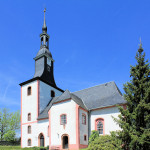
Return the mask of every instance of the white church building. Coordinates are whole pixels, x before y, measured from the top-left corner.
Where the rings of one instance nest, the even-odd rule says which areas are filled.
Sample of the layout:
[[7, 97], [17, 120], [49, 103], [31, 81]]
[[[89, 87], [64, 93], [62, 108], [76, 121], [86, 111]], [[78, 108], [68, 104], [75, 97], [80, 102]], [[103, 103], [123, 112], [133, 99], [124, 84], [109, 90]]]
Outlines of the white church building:
[[33, 78], [20, 84], [21, 88], [21, 147], [45, 146], [49, 146], [49, 149], [56, 149], [63, 150], [61, 149], [77, 150], [88, 147], [88, 140], [92, 130], [97, 130], [101, 136], [102, 135], [110, 134], [110, 131], [114, 131], [120, 129], [118, 125], [114, 122], [112, 116], [117, 117], [119, 113], [117, 106], [118, 104], [125, 108], [125, 101], [121, 93], [118, 88], [114, 82], [110, 82], [85, 89], [75, 92], [71, 92], [68, 90], [63, 90], [58, 87], [55, 82], [53, 73], [54, 65], [54, 61], [51, 53], [49, 50], [49, 36], [47, 33], [47, 28], [45, 20], [45, 10], [44, 12], [44, 22], [40, 36], [41, 40], [41, 44], [40, 49], [34, 59], [35, 61], [35, 73]]

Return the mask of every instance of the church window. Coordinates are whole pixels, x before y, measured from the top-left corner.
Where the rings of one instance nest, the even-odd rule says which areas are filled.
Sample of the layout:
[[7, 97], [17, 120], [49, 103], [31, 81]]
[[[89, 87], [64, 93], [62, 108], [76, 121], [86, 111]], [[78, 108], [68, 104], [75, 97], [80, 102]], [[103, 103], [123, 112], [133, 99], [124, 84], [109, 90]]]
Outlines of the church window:
[[28, 129], [28, 134], [31, 134], [31, 126], [29, 124]]
[[84, 136], [84, 141], [88, 140], [87, 139], [87, 136], [85, 134]]
[[55, 93], [52, 89], [51, 92], [51, 97], [55, 97]]
[[28, 113], [28, 121], [31, 121], [31, 113]]
[[86, 125], [86, 115], [84, 114], [82, 114], [82, 124]]
[[99, 134], [103, 135], [104, 133], [104, 120], [102, 119], [97, 119], [96, 122], [96, 129], [99, 133]]
[[28, 139], [28, 146], [31, 146], [31, 139]]
[[31, 86], [29, 86], [27, 90], [27, 94], [28, 96], [31, 95]]
[[63, 125], [67, 124], [67, 118], [66, 114], [62, 114], [60, 117], [60, 124]]

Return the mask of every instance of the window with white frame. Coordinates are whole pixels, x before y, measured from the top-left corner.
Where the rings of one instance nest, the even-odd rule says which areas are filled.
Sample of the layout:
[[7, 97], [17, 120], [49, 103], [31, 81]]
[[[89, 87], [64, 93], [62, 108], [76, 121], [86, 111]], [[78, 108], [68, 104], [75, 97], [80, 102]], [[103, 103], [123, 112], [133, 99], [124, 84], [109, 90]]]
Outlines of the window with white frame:
[[103, 134], [103, 124], [101, 120], [100, 119], [97, 123], [97, 131], [100, 133], [98, 134]]
[[60, 124], [63, 125], [67, 124], [67, 115], [66, 114], [62, 114], [60, 117]]

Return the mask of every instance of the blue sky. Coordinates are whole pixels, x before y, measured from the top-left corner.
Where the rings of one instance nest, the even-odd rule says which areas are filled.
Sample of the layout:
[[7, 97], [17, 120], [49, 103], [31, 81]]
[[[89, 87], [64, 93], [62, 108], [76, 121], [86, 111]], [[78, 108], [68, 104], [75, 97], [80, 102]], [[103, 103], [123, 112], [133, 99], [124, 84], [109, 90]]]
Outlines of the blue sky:
[[150, 58], [150, 0], [69, 0], [1, 0], [0, 3], [0, 108], [7, 108], [11, 111], [20, 110], [20, 88], [19, 83], [23, 82], [32, 78], [34, 74], [34, 59], [40, 47], [40, 40], [39, 35], [42, 31], [43, 19], [43, 11], [46, 6], [47, 11], [46, 14], [46, 22], [48, 29], [48, 33], [50, 36], [50, 50], [55, 61], [54, 68], [54, 75], [57, 86], [63, 89], [68, 89], [72, 92], [107, 82], [111, 81], [115, 81], [120, 90], [123, 92], [123, 84], [130, 80], [130, 65], [135, 65], [135, 55], [138, 48], [139, 40], [140, 36], [142, 39], [143, 47], [146, 54], [146, 59]]

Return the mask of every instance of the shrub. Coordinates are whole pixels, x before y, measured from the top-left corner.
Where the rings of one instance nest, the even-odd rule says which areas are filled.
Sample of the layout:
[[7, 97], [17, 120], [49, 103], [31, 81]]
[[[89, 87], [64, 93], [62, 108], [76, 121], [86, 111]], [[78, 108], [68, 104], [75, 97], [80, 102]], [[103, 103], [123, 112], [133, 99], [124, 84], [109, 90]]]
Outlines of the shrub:
[[93, 142], [95, 139], [99, 137], [99, 135], [98, 131], [93, 130], [89, 138], [89, 144]]
[[121, 148], [121, 142], [119, 138], [118, 137], [118, 132], [111, 132], [111, 135], [100, 135], [99, 137], [99, 133], [97, 136], [97, 132], [93, 131], [91, 135], [89, 140], [90, 140], [88, 148], [88, 150], [109, 150], [113, 149], [116, 150], [120, 150]]
[[90, 144], [88, 148], [88, 150], [106, 150], [115, 149], [115, 147], [112, 143], [112, 137], [110, 135], [106, 135], [104, 136], [102, 135], [97, 138], [92, 142]]

